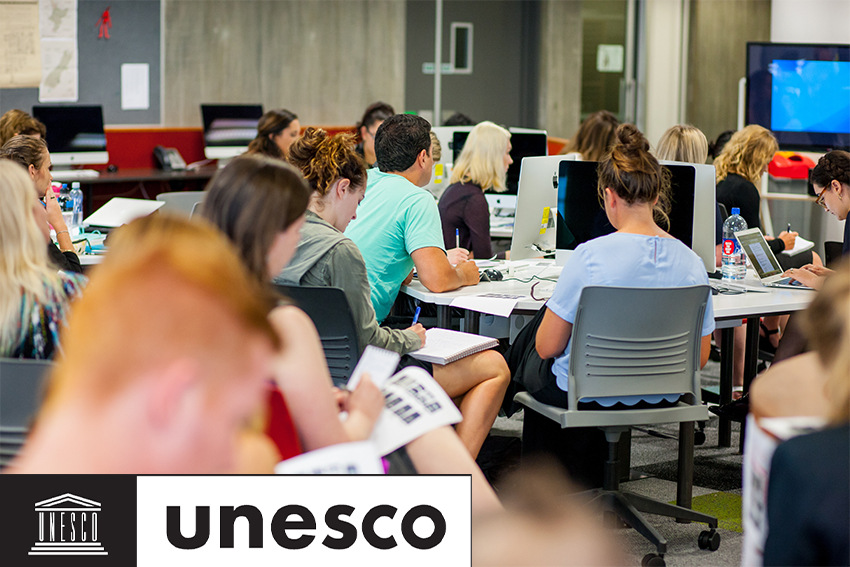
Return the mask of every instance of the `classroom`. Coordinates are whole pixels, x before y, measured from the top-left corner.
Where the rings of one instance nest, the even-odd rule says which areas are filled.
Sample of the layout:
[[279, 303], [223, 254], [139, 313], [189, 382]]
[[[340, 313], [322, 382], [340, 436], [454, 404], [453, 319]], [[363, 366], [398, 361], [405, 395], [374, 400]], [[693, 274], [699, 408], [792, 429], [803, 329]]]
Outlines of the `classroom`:
[[[0, 471], [4, 508], [25, 519], [0, 536], [15, 565], [39, 555], [105, 555], [122, 564], [209, 560], [496, 565], [850, 565], [850, 169], [850, 2], [841, 0], [20, 0], [0, 3]], [[108, 517], [123, 508], [139, 529], [131, 546]], [[42, 518], [74, 510], [71, 539]], [[183, 517], [195, 508], [196, 536]]]

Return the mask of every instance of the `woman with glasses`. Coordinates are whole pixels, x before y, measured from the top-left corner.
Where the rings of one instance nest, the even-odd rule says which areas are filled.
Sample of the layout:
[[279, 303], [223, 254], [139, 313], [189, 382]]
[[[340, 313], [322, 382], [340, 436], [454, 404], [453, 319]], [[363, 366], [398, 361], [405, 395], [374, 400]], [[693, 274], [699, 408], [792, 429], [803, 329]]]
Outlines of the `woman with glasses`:
[[[816, 202], [828, 212], [834, 215], [840, 220], [845, 220], [850, 212], [850, 152], [834, 150], [821, 157], [816, 167], [812, 170], [810, 178], [817, 196]], [[788, 270], [785, 275], [799, 281], [805, 285], [819, 289], [826, 275], [833, 272], [827, 268], [812, 264], [808, 264], [798, 268]], [[850, 222], [845, 222], [842, 255], [847, 256], [850, 252]]]

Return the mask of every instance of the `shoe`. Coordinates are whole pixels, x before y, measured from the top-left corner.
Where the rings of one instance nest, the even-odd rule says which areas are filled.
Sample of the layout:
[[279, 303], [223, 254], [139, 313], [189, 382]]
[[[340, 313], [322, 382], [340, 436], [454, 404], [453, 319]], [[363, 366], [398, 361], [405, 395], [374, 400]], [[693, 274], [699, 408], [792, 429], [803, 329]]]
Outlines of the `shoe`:
[[720, 417], [724, 417], [737, 422], [743, 422], [749, 410], [749, 398], [747, 393], [738, 399], [721, 406], [713, 406], [709, 407], [709, 411]]
[[759, 334], [759, 350], [767, 353], [771, 355], [774, 355], [778, 347], [777, 346], [773, 346], [770, 340], [770, 336], [779, 333], [779, 329], [768, 330], [764, 324], [760, 322], [759, 325], [764, 335]]

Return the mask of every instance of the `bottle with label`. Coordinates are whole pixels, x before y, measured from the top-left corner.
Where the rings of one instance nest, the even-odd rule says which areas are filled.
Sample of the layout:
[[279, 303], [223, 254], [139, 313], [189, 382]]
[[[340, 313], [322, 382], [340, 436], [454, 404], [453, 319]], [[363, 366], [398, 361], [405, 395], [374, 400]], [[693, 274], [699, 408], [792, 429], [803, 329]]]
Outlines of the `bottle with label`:
[[83, 198], [83, 194], [80, 188], [80, 182], [76, 181], [72, 183], [72, 188], [69, 194], [69, 197], [72, 204], [72, 209], [73, 213], [72, 220], [70, 224], [70, 231], [76, 235], [83, 231], [82, 220]]
[[742, 231], [747, 229], [747, 223], [740, 215], [740, 209], [737, 207], [733, 207], [730, 215], [725, 221], [723, 225], [722, 258], [722, 279], [727, 280], [744, 280], [746, 273], [746, 257], [742, 247], [735, 235], [736, 232]]

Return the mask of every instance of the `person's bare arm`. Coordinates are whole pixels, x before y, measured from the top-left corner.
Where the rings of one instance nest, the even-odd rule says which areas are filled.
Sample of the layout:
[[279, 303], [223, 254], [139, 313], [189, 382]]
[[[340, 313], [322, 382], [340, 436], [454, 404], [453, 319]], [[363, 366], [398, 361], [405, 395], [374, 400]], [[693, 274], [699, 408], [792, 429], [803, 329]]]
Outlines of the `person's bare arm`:
[[415, 264], [419, 279], [426, 288], [435, 293], [440, 293], [453, 290], [463, 286], [478, 284], [479, 278], [478, 269], [474, 262], [469, 261], [459, 263], [456, 267], [450, 264], [444, 251], [436, 247], [425, 247], [414, 251], [411, 256]]
[[67, 225], [62, 214], [61, 208], [52, 190], [51, 190], [45, 198], [46, 208], [49, 223], [55, 231], [58, 246], [61, 251], [73, 251], [74, 249]]
[[[345, 426], [339, 421], [337, 404], [332, 391], [332, 383], [318, 334], [312, 322], [304, 312], [292, 306], [285, 306], [274, 309], [268, 317], [281, 338], [282, 347], [274, 362], [275, 380], [284, 396], [305, 450], [309, 451], [335, 444], [367, 438], [383, 406], [383, 396], [370, 390], [378, 388], [368, 379], [360, 384], [349, 402], [349, 426]], [[357, 395], [361, 385], [365, 388], [361, 395]], [[375, 399], [380, 400], [376, 408]]]
[[570, 339], [573, 326], [572, 324], [564, 320], [547, 308], [536, 335], [536, 349], [539, 356], [543, 359], [549, 359], [563, 353]]

